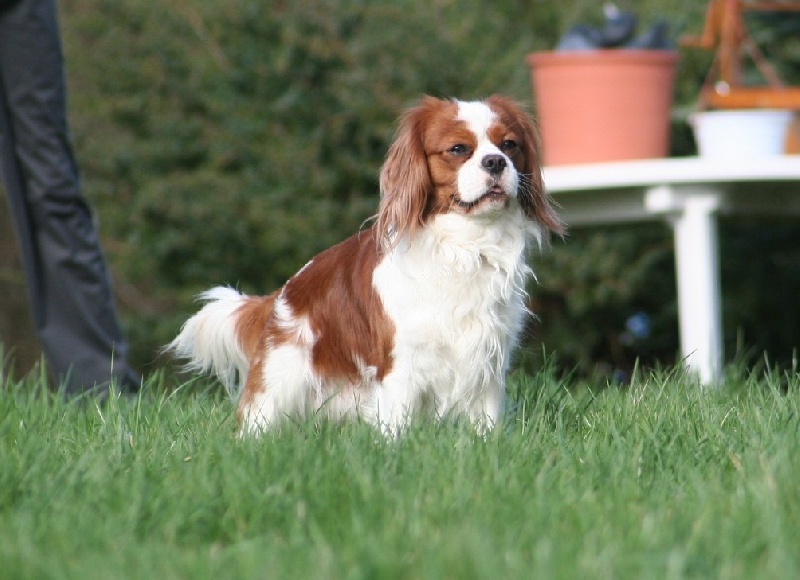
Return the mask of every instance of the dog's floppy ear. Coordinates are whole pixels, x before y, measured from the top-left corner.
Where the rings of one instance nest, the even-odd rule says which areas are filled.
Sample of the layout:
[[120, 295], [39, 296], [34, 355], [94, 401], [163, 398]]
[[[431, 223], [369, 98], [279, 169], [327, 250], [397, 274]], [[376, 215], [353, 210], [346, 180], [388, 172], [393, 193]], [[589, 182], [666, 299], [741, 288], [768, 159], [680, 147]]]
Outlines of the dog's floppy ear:
[[380, 174], [381, 199], [377, 219], [376, 229], [380, 244], [386, 249], [390, 249], [403, 237], [412, 236], [417, 228], [422, 224], [428, 201], [433, 191], [433, 184], [429, 173], [426, 154], [423, 146], [422, 125], [428, 98], [419, 107], [409, 110], [401, 118], [397, 137], [390, 148]]
[[524, 154], [524, 165], [519, 170], [520, 176], [519, 201], [523, 210], [528, 217], [535, 220], [547, 230], [562, 236], [565, 232], [565, 227], [551, 206], [550, 202], [545, 190], [541, 169], [538, 132], [532, 118], [518, 105], [508, 98], [498, 95], [493, 95], [487, 99], [487, 103], [493, 110], [501, 112], [508, 117], [509, 121], [521, 134], [523, 142], [519, 144]]

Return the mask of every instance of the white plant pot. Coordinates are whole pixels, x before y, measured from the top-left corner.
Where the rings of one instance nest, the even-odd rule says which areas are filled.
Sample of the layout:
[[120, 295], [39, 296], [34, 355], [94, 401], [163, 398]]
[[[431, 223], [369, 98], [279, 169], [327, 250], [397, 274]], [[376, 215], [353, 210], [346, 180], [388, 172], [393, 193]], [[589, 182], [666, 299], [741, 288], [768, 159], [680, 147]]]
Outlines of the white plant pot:
[[738, 159], [779, 155], [784, 154], [788, 128], [792, 117], [792, 112], [787, 110], [731, 110], [698, 112], [691, 116], [690, 123], [693, 127], [700, 157], [733, 158]]

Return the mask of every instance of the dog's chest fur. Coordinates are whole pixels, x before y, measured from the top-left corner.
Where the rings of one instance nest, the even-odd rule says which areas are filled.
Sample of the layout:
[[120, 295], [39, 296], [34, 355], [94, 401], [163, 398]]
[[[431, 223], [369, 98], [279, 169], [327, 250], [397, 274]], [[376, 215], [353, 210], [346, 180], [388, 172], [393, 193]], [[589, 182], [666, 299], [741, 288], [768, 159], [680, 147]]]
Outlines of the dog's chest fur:
[[410, 244], [400, 246], [377, 267], [373, 280], [387, 313], [396, 326], [394, 365], [410, 378], [413, 388], [419, 392], [430, 391], [434, 396], [468, 400], [488, 386], [496, 386], [502, 381], [525, 318], [525, 283], [531, 272], [525, 261], [527, 244], [538, 233], [519, 212], [510, 212], [487, 221], [470, 221], [456, 215], [440, 215], [421, 230]]

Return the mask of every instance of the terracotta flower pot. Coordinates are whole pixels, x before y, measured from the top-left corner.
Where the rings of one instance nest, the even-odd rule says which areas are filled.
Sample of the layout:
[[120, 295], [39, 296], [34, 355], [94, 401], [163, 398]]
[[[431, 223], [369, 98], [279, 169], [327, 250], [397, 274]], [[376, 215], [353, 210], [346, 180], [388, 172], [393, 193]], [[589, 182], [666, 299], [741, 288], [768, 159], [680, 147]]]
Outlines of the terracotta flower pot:
[[668, 153], [670, 120], [677, 53], [673, 51], [613, 49], [581, 52], [545, 52], [528, 55], [527, 61], [531, 68], [534, 94], [542, 137], [544, 160], [546, 165], [556, 165], [663, 157]]

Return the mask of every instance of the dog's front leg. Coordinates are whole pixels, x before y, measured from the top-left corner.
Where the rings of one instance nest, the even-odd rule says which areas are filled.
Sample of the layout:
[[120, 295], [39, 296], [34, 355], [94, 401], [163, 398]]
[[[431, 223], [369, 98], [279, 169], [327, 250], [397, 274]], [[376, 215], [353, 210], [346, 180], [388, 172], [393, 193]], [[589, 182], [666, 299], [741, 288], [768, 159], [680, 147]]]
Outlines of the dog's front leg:
[[410, 381], [396, 375], [387, 378], [376, 390], [375, 405], [371, 422], [377, 426], [388, 437], [394, 438], [400, 436], [406, 429], [416, 409], [418, 401], [417, 393], [410, 385]]
[[477, 396], [468, 409], [467, 413], [470, 420], [477, 433], [484, 436], [496, 426], [500, 419], [504, 410], [505, 394], [505, 384], [499, 381], [498, 383], [489, 385]]

